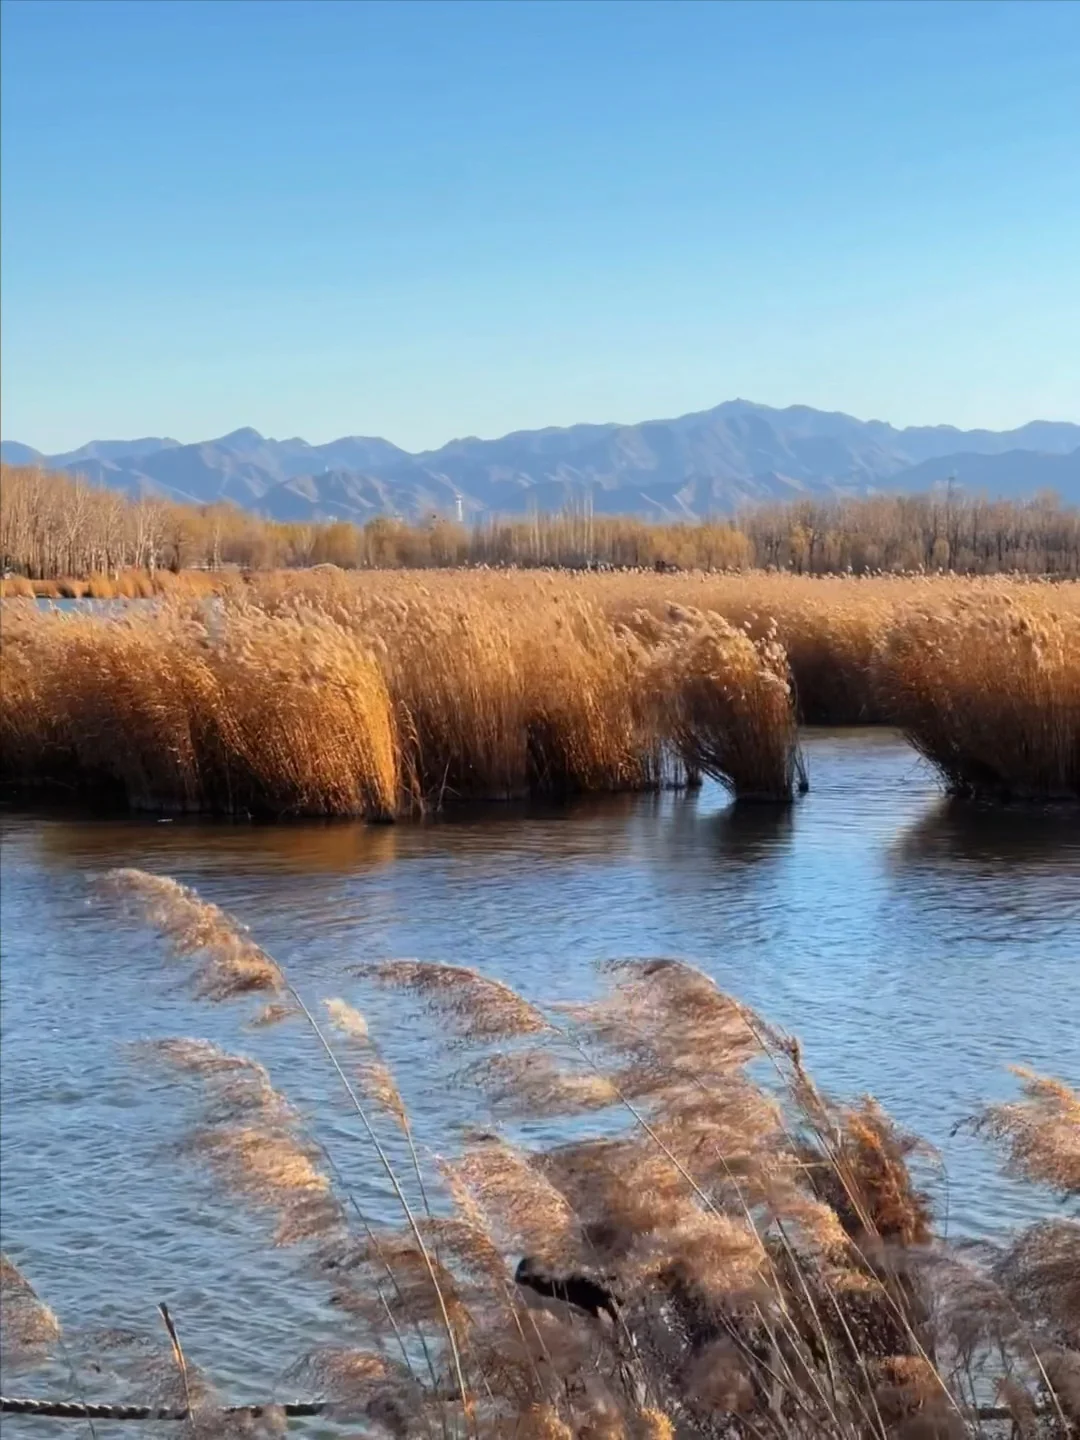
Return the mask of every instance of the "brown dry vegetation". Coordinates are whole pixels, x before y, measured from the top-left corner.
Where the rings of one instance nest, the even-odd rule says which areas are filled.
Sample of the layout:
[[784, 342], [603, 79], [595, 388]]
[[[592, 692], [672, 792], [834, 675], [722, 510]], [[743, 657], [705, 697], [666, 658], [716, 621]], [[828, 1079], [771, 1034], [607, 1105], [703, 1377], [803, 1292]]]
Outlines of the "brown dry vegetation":
[[134, 808], [282, 814], [361, 814], [380, 819], [394, 814], [397, 802], [397, 756], [388, 696], [380, 668], [356, 639], [322, 615], [276, 618], [245, 605], [227, 616], [205, 616], [184, 604], [111, 616], [46, 614], [13, 608], [4, 616], [1, 720], [5, 774], [25, 783], [38, 781], [76, 791], [115, 792]]
[[14, 574], [0, 581], [0, 598], [16, 599], [21, 598], [91, 600], [114, 600], [149, 599], [177, 593], [207, 595], [223, 591], [240, 578], [235, 570], [206, 571], [190, 570], [175, 573], [171, 570], [126, 568], [107, 573], [94, 572], [84, 577], [61, 576], [42, 579], [29, 579], [26, 575]]
[[[163, 570], [231, 565], [260, 570], [332, 563], [346, 568], [435, 567], [484, 564], [528, 567], [673, 566], [711, 570], [773, 567], [801, 574], [952, 571], [967, 574], [1025, 573], [1080, 578], [1080, 512], [1047, 494], [1019, 503], [940, 493], [844, 500], [805, 500], [750, 509], [731, 519], [658, 523], [625, 516], [596, 515], [588, 502], [560, 513], [485, 520], [470, 527], [438, 514], [414, 525], [379, 514], [362, 525], [343, 520], [308, 523], [273, 522], [225, 503], [197, 507], [146, 497], [134, 500], [66, 473], [3, 465], [0, 470], [0, 569], [42, 581], [97, 576], [100, 587], [127, 569], [143, 570], [152, 579]], [[80, 581], [60, 581], [70, 590]]]
[[1080, 616], [1069, 593], [987, 593], [975, 599], [960, 594], [938, 608], [916, 605], [904, 611], [885, 638], [874, 665], [880, 707], [942, 773], [954, 793], [1017, 799], [1039, 798], [1074, 799], [1080, 798]]
[[[901, 1440], [1004, 1435], [1066, 1440], [1080, 1419], [1080, 1220], [1067, 1216], [1032, 1227], [1001, 1248], [959, 1252], [941, 1238], [910, 1163], [918, 1148], [870, 1099], [844, 1106], [821, 1094], [804, 1069], [798, 1045], [721, 991], [701, 972], [675, 961], [628, 962], [610, 968], [608, 991], [590, 1004], [543, 1008], [483, 974], [443, 964], [389, 963], [368, 974], [368, 982], [400, 989], [470, 1050], [462, 1081], [475, 1092], [472, 1109], [525, 1118], [575, 1117], [565, 1140], [531, 1151], [487, 1127], [450, 1158], [428, 1163], [410, 1142], [401, 1171], [389, 1154], [408, 1117], [361, 1013], [339, 999], [327, 1005], [338, 1032], [332, 1041], [279, 967], [223, 914], [173, 882], [131, 871], [114, 875], [112, 888], [133, 899], [185, 957], [208, 951], [193, 973], [196, 989], [221, 999], [260, 989], [309, 1033], [336, 1070], [355, 1126], [355, 1156], [338, 1136], [333, 1155], [320, 1155], [261, 1065], [199, 1041], [158, 1042], [152, 1054], [202, 1090], [208, 1103], [190, 1149], [234, 1195], [265, 1213], [273, 1236], [325, 1280], [342, 1325], [340, 1344], [307, 1355], [295, 1373], [319, 1387], [339, 1418], [394, 1437], [706, 1437], [710, 1440]], [[978, 1117], [1023, 1177], [1077, 1202], [1077, 1095], [1061, 1082], [1026, 1075], [1022, 1098]], [[515, 1263], [525, 1254], [557, 1276], [589, 1277], [610, 1299], [594, 1313], [516, 1282]], [[369, 1161], [384, 1170], [402, 1224], [373, 1223], [348, 1187]], [[206, 966], [221, 982], [207, 991]]]
[[380, 818], [464, 800], [650, 788], [715, 775], [742, 797], [790, 798], [801, 781], [795, 722], [887, 721], [902, 727], [957, 791], [995, 796], [1075, 798], [1080, 794], [1080, 585], [947, 577], [816, 578], [787, 575], [576, 574], [513, 571], [345, 572], [332, 568], [235, 578], [210, 598], [172, 578], [173, 592], [145, 607], [76, 614], [40, 611], [24, 600], [4, 603], [0, 711], [3, 776], [10, 783], [112, 793], [130, 806], [238, 814], [356, 814]]

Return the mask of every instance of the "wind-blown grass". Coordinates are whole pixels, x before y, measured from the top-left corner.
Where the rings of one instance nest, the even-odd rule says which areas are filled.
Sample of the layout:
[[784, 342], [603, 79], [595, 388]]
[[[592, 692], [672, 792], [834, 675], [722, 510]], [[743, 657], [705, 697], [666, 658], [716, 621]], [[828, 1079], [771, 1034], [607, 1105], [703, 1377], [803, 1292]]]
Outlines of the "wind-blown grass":
[[1004, 797], [1077, 798], [1080, 785], [1080, 585], [946, 579], [817, 579], [786, 575], [573, 575], [538, 572], [347, 573], [330, 569], [258, 576], [214, 598], [170, 594], [146, 606], [81, 614], [40, 613], [25, 601], [4, 601], [0, 723], [5, 781], [115, 797], [135, 808], [261, 815], [359, 815], [383, 819], [465, 801], [656, 788], [713, 775], [740, 797], [788, 801], [803, 784], [795, 722], [886, 722], [900, 726], [957, 791]]
[[[354, 1088], [349, 1076], [379, 1057], [362, 1012], [339, 998], [327, 1005], [337, 1033], [332, 1043], [281, 967], [221, 912], [173, 882], [127, 870], [112, 877], [112, 889], [131, 898], [193, 966], [193, 985], [208, 999], [241, 1001], [250, 990], [292, 997], [291, 1023], [304, 1024], [336, 1072], [357, 1127], [354, 1145], [318, 1150], [259, 1062], [198, 1041], [157, 1042], [150, 1053], [204, 1091], [207, 1105], [185, 1154], [206, 1165], [230, 1195], [266, 1216], [272, 1236], [325, 1279], [343, 1324], [342, 1343], [306, 1355], [297, 1370], [323, 1387], [339, 1418], [389, 1436], [729, 1437], [733, 1440], [919, 1440], [923, 1437], [1016, 1435], [1065, 1440], [1080, 1419], [1080, 1222], [1066, 1217], [1032, 1227], [995, 1252], [956, 1252], [936, 1233], [933, 1209], [909, 1165], [918, 1147], [870, 1100], [847, 1106], [821, 1094], [804, 1068], [798, 1044], [720, 990], [704, 973], [676, 961], [632, 961], [611, 968], [607, 992], [587, 1004], [545, 1008], [473, 969], [396, 961], [364, 974], [402, 992], [473, 1051], [463, 1075], [477, 1120], [494, 1111], [520, 1120], [574, 1116], [563, 1138], [530, 1150], [488, 1124], [443, 1160], [429, 1161], [408, 1140], [417, 1183], [397, 1171], [387, 1138], [402, 1131], [400, 1092], [388, 1103]], [[1075, 1127], [1079, 1098], [1062, 1082], [1027, 1075], [1022, 1098], [974, 1120], [1005, 1147], [1017, 1174], [1078, 1200]], [[387, 1169], [401, 1222], [371, 1223], [348, 1184], [368, 1155]], [[247, 984], [253, 951], [263, 958], [256, 984]], [[206, 987], [207, 965], [222, 983]]]
[[[450, 600], [418, 592], [402, 599], [328, 588], [201, 604], [168, 599], [145, 611], [70, 615], [9, 606], [5, 618], [0, 724], [5, 779], [89, 791], [111, 791], [133, 807], [264, 815], [321, 814], [383, 818], [448, 802], [652, 788], [679, 775], [679, 761], [691, 759], [688, 726], [700, 725], [703, 744], [729, 756], [714, 769], [738, 795], [791, 799], [793, 707], [770, 652], [729, 635], [730, 685], [717, 655], [709, 682], [726, 703], [693, 713], [683, 701], [691, 687], [681, 672], [579, 595], [541, 587], [520, 607], [461, 593]], [[769, 705], [734, 701], [749, 679]], [[754, 764], [746, 764], [741, 730], [753, 731]]]
[[658, 699], [665, 712], [665, 731], [689, 776], [707, 775], [730, 785], [740, 797], [782, 801], [807, 784], [799, 753], [794, 696], [787, 655], [771, 634], [756, 641], [716, 613], [670, 605], [666, 624], [657, 626], [646, 612], [639, 612], [630, 623], [655, 645], [653, 664]]
[[1034, 606], [1017, 596], [991, 594], [958, 601], [936, 610], [919, 607], [904, 615], [888, 633], [875, 664], [883, 709], [942, 774], [954, 793], [995, 798], [1080, 800], [1080, 613], [1062, 606]]
[[21, 783], [47, 783], [75, 792], [112, 793], [134, 808], [262, 814], [361, 814], [386, 819], [397, 805], [397, 754], [388, 698], [381, 670], [361, 645], [324, 616], [273, 619], [253, 606], [203, 615], [180, 604], [113, 616], [9, 611], [5, 616], [0, 721], [4, 774]]

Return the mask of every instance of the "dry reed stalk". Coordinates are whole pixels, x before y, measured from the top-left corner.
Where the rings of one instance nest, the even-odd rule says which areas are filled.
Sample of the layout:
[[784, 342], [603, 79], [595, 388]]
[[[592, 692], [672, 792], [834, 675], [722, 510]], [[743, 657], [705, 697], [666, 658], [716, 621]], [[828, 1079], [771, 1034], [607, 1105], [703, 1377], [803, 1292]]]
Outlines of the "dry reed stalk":
[[[870, 661], [904, 587], [887, 581], [827, 579], [753, 573], [743, 576], [692, 576], [615, 577], [605, 600], [608, 612], [626, 621], [644, 608], [662, 623], [671, 606], [718, 615], [760, 645], [781, 645], [788, 660], [781, 673], [790, 678], [797, 716], [803, 723], [824, 724], [872, 723], [882, 718], [870, 684]], [[907, 581], [907, 594], [916, 582]]]
[[[347, 1215], [298, 1132], [296, 1118], [257, 1063], [197, 1041], [170, 1041], [155, 1052], [200, 1085], [207, 1105], [193, 1147], [237, 1194], [277, 1214], [279, 1240], [316, 1239], [339, 1305], [361, 1329], [363, 1346], [322, 1353], [309, 1362], [343, 1408], [373, 1429], [404, 1437], [437, 1424], [476, 1435], [721, 1436], [728, 1440], [917, 1440], [917, 1436], [995, 1436], [979, 1419], [980, 1394], [999, 1388], [1008, 1414], [1040, 1440], [1065, 1440], [1080, 1409], [1080, 1223], [1066, 1219], [1036, 1225], [1000, 1256], [957, 1255], [941, 1245], [908, 1165], [915, 1145], [870, 1101], [847, 1107], [823, 1097], [803, 1068], [799, 1047], [719, 990], [704, 973], [672, 960], [612, 966], [613, 988], [598, 1001], [545, 1014], [502, 983], [458, 967], [401, 962], [364, 972], [420, 996], [464, 1042], [484, 1049], [464, 1074], [520, 1116], [576, 1116], [574, 1139], [530, 1153], [489, 1133], [437, 1167], [442, 1202], [417, 1219], [342, 1067], [304, 1003], [289, 989], [343, 1080], [401, 1200], [407, 1223], [396, 1229], [350, 1233]], [[1026, 1075], [1024, 1101], [989, 1111], [983, 1126], [1010, 1149], [1019, 1174], [1070, 1190], [1075, 1096], [1065, 1086]], [[234, 993], [247, 937], [221, 938], [228, 919], [171, 882], [122, 878], [182, 952], [209, 951], [214, 995]], [[366, 1064], [377, 1055], [362, 1014], [342, 999], [327, 1002], [331, 1021]], [[387, 1071], [393, 1098], [379, 1101], [399, 1125], [404, 1104]], [[772, 1059], [781, 1088], [761, 1089], [761, 1060]], [[411, 1360], [411, 1334], [424, 1343], [429, 1379]], [[388, 1334], [401, 1348], [401, 1364], [386, 1357]], [[514, 1261], [524, 1250], [532, 1260], [522, 1281]], [[604, 1113], [591, 1131], [583, 1120], [594, 1108]], [[441, 1332], [446, 1344], [435, 1354], [426, 1342]]]
[[[264, 814], [359, 814], [377, 818], [465, 799], [656, 787], [687, 769], [692, 780], [705, 768], [729, 780], [739, 792], [783, 796], [800, 780], [793, 719], [897, 719], [929, 754], [954, 767], [957, 785], [1013, 792], [1071, 793], [1076, 767], [1075, 638], [1080, 621], [1080, 586], [917, 578], [819, 579], [785, 575], [584, 575], [500, 572], [358, 573], [319, 571], [241, 581], [154, 574], [160, 597], [147, 608], [68, 616], [5, 600], [0, 721], [5, 779], [114, 794], [135, 807]], [[972, 646], [949, 638], [956, 621], [1015, 613], [1025, 620], [1008, 633], [1021, 663], [989, 634], [978, 664], [962, 665]], [[919, 626], [942, 642], [930, 666]]]
[[148, 612], [75, 616], [20, 612], [5, 628], [0, 734], [5, 738], [5, 774], [16, 781], [50, 781], [74, 788], [115, 789], [135, 808], [224, 811], [228, 813], [393, 815], [397, 801], [397, 754], [388, 696], [379, 668], [355, 639], [319, 615], [274, 620], [251, 607], [224, 606], [208, 613], [179, 601]]
[[219, 729], [237, 773], [234, 783], [248, 802], [274, 814], [360, 814], [376, 819], [391, 818], [396, 811], [398, 779], [396, 745], [387, 692], [379, 667], [354, 637], [315, 611], [274, 619], [251, 607], [227, 608], [214, 662], [223, 700]]
[[975, 598], [959, 599], [939, 610], [920, 608], [900, 615], [889, 632], [876, 661], [877, 684], [884, 708], [956, 793], [998, 799], [1080, 800], [1080, 614], [1064, 606], [1046, 607], [1017, 594], [985, 592]]
[[661, 716], [650, 695], [647, 677], [648, 656], [641, 646], [611, 626], [596, 607], [575, 596], [552, 609], [547, 626], [526, 638], [522, 647], [528, 656], [527, 747], [532, 789], [548, 795], [656, 788], [664, 780], [664, 733]]
[[0, 578], [0, 599], [33, 598], [35, 594], [34, 583], [25, 576], [17, 575]]
[[383, 632], [389, 681], [402, 737], [403, 767], [417, 801], [437, 808], [446, 799], [509, 799], [528, 793], [525, 741], [523, 656], [514, 648], [510, 618], [496, 611], [482, 612], [459, 603], [444, 611], [415, 601], [394, 616], [397, 622]]
[[660, 739], [643, 705], [634, 649], [624, 643], [598, 611], [575, 598], [535, 582], [519, 604], [504, 604], [466, 584], [438, 599], [420, 583], [392, 597], [373, 595], [336, 577], [321, 600], [339, 623], [378, 638], [402, 736], [402, 768], [416, 802], [435, 806], [445, 798], [486, 799], [580, 791], [646, 788], [658, 783]]
[[[251, 942], [232, 919], [175, 881], [131, 869], [110, 871], [105, 881], [113, 890], [136, 901], [179, 954], [201, 953], [204, 958], [197, 976], [200, 992], [217, 1001], [249, 991], [284, 992], [306, 1021], [342, 1085], [405, 1216], [411, 1250], [429, 1288], [431, 1312], [445, 1334], [452, 1374], [468, 1418], [468, 1394], [463, 1372], [457, 1326], [466, 1317], [456, 1305], [451, 1279], [430, 1250], [396, 1171], [340, 1061], [314, 1015], [274, 960]], [[167, 1058], [179, 1059], [184, 1067], [227, 1082], [224, 1107], [212, 1115], [214, 1123], [197, 1133], [192, 1144], [238, 1192], [279, 1211], [278, 1242], [285, 1244], [327, 1235], [341, 1226], [342, 1207], [330, 1191], [329, 1181], [314, 1164], [315, 1149], [301, 1142], [291, 1112], [280, 1110], [276, 1093], [251, 1124], [246, 1107], [263, 1093], [261, 1085], [251, 1085], [248, 1063], [181, 1044], [164, 1050]], [[352, 1203], [381, 1262], [386, 1267], [384, 1248], [375, 1241], [355, 1199]], [[362, 1026], [342, 1007], [330, 1010], [339, 1023], [345, 1018], [354, 1037]], [[399, 1275], [390, 1269], [395, 1293], [402, 1294]], [[243, 1070], [249, 1081], [236, 1088], [236, 1072]], [[421, 1335], [423, 1353], [430, 1358], [427, 1340]]]
[[352, 1042], [359, 1055], [357, 1077], [363, 1094], [392, 1119], [406, 1140], [421, 1202], [429, 1221], [433, 1214], [407, 1109], [390, 1069], [381, 1059], [371, 1039], [366, 1020], [360, 1012], [339, 997], [324, 1001], [331, 1023]]

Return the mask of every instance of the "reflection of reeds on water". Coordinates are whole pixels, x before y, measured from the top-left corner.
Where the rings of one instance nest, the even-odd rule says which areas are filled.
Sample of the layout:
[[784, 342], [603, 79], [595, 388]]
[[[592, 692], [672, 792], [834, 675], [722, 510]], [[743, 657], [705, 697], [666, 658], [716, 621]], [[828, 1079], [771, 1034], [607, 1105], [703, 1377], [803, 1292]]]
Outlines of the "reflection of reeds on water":
[[177, 817], [168, 825], [157, 826], [150, 817], [132, 817], [126, 813], [107, 819], [101, 810], [84, 804], [76, 807], [52, 807], [51, 815], [74, 823], [42, 826], [38, 839], [44, 857], [66, 862], [76, 856], [80, 863], [100, 868], [126, 853], [169, 871], [190, 868], [193, 864], [211, 862], [225, 871], [258, 863], [313, 877], [332, 877], [380, 868], [393, 863], [408, 845], [407, 828], [338, 819], [300, 820], [272, 824], [211, 822], [199, 817]]
[[1012, 873], [1025, 873], [1046, 865], [1059, 866], [1062, 855], [1074, 850], [1080, 853], [1080, 829], [1072, 807], [1049, 804], [1000, 806], [948, 795], [903, 831], [891, 851], [897, 863], [914, 866], [976, 868], [1007, 865]]
[[736, 804], [707, 819], [707, 833], [715, 851], [727, 864], [744, 865], [771, 861], [783, 855], [790, 844], [794, 834], [794, 818], [790, 809], [777, 807], [744, 807]]

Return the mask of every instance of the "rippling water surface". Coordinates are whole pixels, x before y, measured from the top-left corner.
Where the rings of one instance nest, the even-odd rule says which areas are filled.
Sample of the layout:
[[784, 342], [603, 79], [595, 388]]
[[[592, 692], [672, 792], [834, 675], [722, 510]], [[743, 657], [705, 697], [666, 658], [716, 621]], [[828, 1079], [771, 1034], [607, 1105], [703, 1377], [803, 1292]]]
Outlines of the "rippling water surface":
[[[885, 731], [809, 735], [810, 794], [790, 813], [734, 809], [713, 786], [693, 796], [617, 797], [549, 814], [491, 810], [438, 823], [377, 828], [349, 825], [255, 827], [5, 814], [3, 848], [2, 1241], [63, 1319], [76, 1326], [153, 1328], [157, 1301], [167, 1300], [191, 1355], [236, 1398], [291, 1391], [281, 1372], [306, 1348], [343, 1337], [320, 1282], [302, 1274], [297, 1253], [269, 1248], [264, 1226], [212, 1191], [203, 1173], [177, 1150], [190, 1114], [186, 1092], [132, 1056], [133, 1039], [197, 1034], [258, 1055], [332, 1148], [358, 1197], [378, 1213], [387, 1198], [319, 1057], [301, 1029], [245, 1030], [249, 1008], [196, 1003], [157, 939], [96, 897], [91, 881], [110, 866], [133, 865], [177, 877], [246, 921], [310, 999], [342, 994], [365, 1009], [427, 1145], [446, 1151], [470, 1114], [470, 1093], [452, 1080], [461, 1059], [398, 997], [368, 992], [346, 967], [372, 959], [409, 956], [475, 965], [539, 998], [579, 997], [595, 987], [595, 962], [614, 957], [675, 955], [701, 965], [723, 985], [799, 1035], [818, 1080], [841, 1094], [872, 1090], [900, 1120], [938, 1145], [945, 1165], [933, 1187], [953, 1233], [990, 1234], [1036, 1214], [1030, 1194], [1002, 1180], [981, 1142], [950, 1131], [983, 1100], [1013, 1093], [1008, 1063], [1023, 1063], [1080, 1083], [1080, 824], [1064, 812], [995, 812], [948, 804], [909, 748]], [[40, 1422], [10, 1422], [13, 1433], [45, 1435]]]

